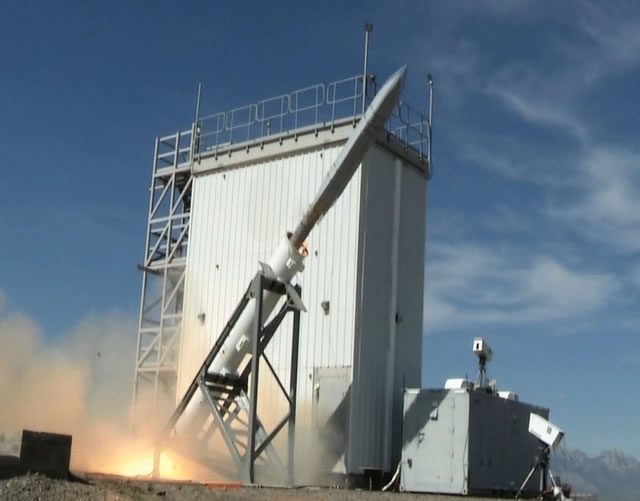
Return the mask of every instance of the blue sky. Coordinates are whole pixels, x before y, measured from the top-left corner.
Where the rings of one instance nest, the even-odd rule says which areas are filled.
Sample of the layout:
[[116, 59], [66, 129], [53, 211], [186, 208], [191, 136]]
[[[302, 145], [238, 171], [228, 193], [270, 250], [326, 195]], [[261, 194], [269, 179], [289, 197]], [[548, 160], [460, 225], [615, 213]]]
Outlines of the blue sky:
[[405, 99], [416, 107], [426, 107], [425, 76], [431, 70], [435, 79], [434, 170], [428, 201], [423, 384], [437, 387], [449, 376], [475, 375], [475, 361], [470, 349], [472, 336], [485, 335], [496, 352], [489, 370], [501, 388], [518, 390], [522, 399], [551, 407], [552, 419], [567, 430], [567, 445], [593, 453], [614, 446], [640, 457], [640, 438], [635, 429], [640, 409], [635, 397], [640, 349], [638, 302], [640, 294], [640, 152], [637, 147], [640, 76], [640, 8], [634, 2], [507, 1], [455, 2], [122, 2], [4, 2], [0, 26], [0, 144], [3, 177], [0, 186], [3, 244], [0, 248], [0, 296], [5, 310], [21, 311], [35, 321], [51, 344], [90, 317], [136, 317], [141, 279], [134, 265], [142, 260], [153, 138], [190, 125], [197, 81], [204, 82], [203, 111], [219, 111], [312, 84], [350, 76], [362, 70], [363, 22], [373, 22], [369, 68], [382, 79], [402, 64], [410, 65]]

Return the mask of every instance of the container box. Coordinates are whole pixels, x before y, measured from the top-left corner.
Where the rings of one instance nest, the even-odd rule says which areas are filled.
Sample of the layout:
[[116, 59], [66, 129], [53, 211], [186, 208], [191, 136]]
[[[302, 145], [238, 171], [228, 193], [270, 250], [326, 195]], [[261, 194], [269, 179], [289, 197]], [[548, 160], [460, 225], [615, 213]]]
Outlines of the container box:
[[[529, 417], [532, 412], [547, 419], [549, 410], [514, 400], [506, 399], [486, 391], [433, 389], [406, 389], [404, 395], [402, 457], [400, 489], [405, 491], [443, 493], [463, 495], [506, 495], [515, 493], [536, 461], [539, 451], [538, 440], [528, 432]], [[537, 494], [541, 474], [536, 471], [523, 494]]]
[[35, 473], [40, 473], [55, 478], [65, 479], [68, 477], [70, 460], [72, 437], [69, 435], [24, 430], [22, 433], [22, 440], [20, 452], [20, 466], [23, 471]]

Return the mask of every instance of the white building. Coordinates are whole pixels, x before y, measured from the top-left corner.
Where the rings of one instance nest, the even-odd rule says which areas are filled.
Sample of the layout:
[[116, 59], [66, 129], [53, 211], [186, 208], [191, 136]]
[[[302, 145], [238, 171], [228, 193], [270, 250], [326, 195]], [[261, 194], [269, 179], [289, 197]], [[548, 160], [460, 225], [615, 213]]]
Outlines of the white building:
[[[258, 268], [258, 261], [266, 261], [286, 232], [293, 229], [359, 119], [361, 111], [362, 76], [326, 85], [318, 85], [228, 112], [203, 117], [192, 130], [158, 139], [155, 155], [143, 288], [136, 385], [138, 399], [151, 387], [157, 396], [166, 390], [181, 398]], [[430, 170], [427, 158], [428, 132], [425, 118], [404, 106], [377, 140], [338, 201], [310, 234], [305, 269], [297, 278], [307, 312], [301, 316], [296, 433], [298, 444], [309, 443], [309, 437], [321, 432], [331, 420], [333, 442], [325, 444], [333, 471], [360, 474], [367, 470], [393, 471], [400, 456], [403, 387], [420, 387], [426, 203], [426, 188]], [[289, 378], [291, 326], [284, 323], [271, 342], [266, 353], [283, 381]], [[259, 414], [266, 427], [285, 402], [268, 378], [260, 376]], [[201, 137], [196, 143], [190, 140], [195, 130]]]

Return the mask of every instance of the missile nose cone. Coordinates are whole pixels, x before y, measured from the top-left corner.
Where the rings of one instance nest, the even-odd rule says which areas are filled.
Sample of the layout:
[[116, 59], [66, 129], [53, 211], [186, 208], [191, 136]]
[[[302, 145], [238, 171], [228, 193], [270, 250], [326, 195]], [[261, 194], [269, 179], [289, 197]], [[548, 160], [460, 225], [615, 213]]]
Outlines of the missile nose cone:
[[397, 101], [404, 85], [407, 68], [406, 64], [391, 75], [376, 95], [369, 107], [373, 113], [384, 117], [385, 120], [391, 114], [391, 110]]
[[387, 89], [392, 89], [398, 92], [402, 90], [405, 81], [407, 69], [407, 65], [404, 65], [393, 73], [386, 82], [380, 90], [380, 93], [384, 93]]
[[398, 86], [401, 90], [404, 86], [404, 83], [406, 78], [407, 68], [406, 64], [394, 72], [388, 80], [392, 87]]
[[396, 71], [394, 75], [398, 74], [403, 81], [403, 83], [406, 76], [407, 69], [407, 65], [406, 64], [404, 65]]

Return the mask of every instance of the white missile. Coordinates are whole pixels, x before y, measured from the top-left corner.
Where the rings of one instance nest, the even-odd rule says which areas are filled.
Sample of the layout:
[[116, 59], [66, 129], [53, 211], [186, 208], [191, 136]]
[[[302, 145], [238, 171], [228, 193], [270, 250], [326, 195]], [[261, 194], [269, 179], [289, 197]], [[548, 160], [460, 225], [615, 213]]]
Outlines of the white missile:
[[[399, 97], [404, 81], [406, 65], [391, 76], [377, 94], [365, 112], [325, 178], [317, 195], [303, 216], [294, 233], [289, 237], [285, 237], [267, 263], [278, 279], [285, 283], [289, 283], [297, 273], [304, 269], [303, 261], [306, 256], [304, 241], [318, 221], [332, 206], [344, 190], [391, 113]], [[236, 374], [242, 361], [251, 349], [254, 332], [255, 308], [247, 307], [242, 313], [227, 338], [218, 354], [207, 370], [208, 373], [225, 375]], [[197, 432], [207, 415], [205, 399], [194, 396], [176, 425], [176, 429], [180, 435], [189, 435]], [[280, 295], [265, 291], [262, 306], [263, 322], [267, 319], [279, 301]]]
[[294, 247], [298, 248], [304, 241], [317, 222], [331, 207], [344, 190], [378, 134], [382, 129], [397, 102], [404, 83], [406, 71], [405, 65], [390, 77], [374, 98], [328, 173], [318, 193], [292, 235], [291, 240]]

